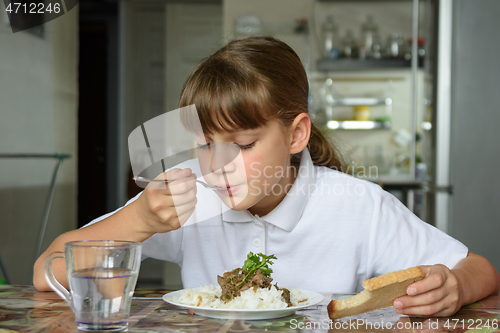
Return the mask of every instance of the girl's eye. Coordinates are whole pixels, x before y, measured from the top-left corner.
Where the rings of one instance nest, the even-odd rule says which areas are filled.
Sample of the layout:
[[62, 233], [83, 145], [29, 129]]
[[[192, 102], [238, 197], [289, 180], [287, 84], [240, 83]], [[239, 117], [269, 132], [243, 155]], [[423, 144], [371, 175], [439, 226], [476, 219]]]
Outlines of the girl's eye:
[[[248, 149], [254, 146], [255, 144], [255, 142], [245, 145], [235, 144], [241, 149]], [[208, 143], [204, 144], [197, 144], [197, 148], [200, 149], [206, 149], [210, 148], [210, 147], [212, 143]]]
[[197, 148], [200, 149], [208, 149], [210, 147], [210, 143], [205, 143], [207, 144], [197, 144]]
[[239, 144], [237, 145], [241, 148], [239, 149], [248, 149], [254, 146], [255, 144], [255, 142], [251, 143], [247, 145], [239, 145]]

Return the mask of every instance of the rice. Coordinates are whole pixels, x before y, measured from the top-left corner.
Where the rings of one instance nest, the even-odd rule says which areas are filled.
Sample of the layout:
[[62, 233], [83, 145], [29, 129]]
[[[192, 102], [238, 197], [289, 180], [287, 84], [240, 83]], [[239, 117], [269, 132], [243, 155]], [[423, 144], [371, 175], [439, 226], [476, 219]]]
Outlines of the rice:
[[[186, 305], [209, 308], [232, 309], [279, 309], [287, 307], [287, 303], [282, 300], [282, 291], [273, 286], [269, 289], [263, 288], [258, 288], [255, 292], [253, 288], [241, 292], [240, 296], [234, 298], [230, 301], [225, 303], [220, 300], [220, 296], [222, 292], [220, 286], [210, 285], [197, 288], [187, 289], [179, 296], [172, 298], [174, 302]], [[297, 289], [290, 289], [290, 300], [293, 306], [307, 305], [307, 297]]]

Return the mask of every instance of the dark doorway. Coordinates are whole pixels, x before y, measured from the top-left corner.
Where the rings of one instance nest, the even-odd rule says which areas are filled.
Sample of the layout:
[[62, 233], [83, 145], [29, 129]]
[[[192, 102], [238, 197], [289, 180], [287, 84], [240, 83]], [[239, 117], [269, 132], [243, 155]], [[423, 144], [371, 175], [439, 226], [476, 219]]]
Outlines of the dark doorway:
[[117, 197], [117, 167], [119, 159], [117, 153], [118, 135], [118, 6], [116, 1], [94, 0], [86, 0], [79, 3], [80, 8], [79, 15], [80, 44], [79, 53], [79, 83], [78, 142], [78, 223], [79, 227], [104, 214], [115, 209], [124, 203], [118, 203]]
[[106, 155], [107, 147], [106, 143], [107, 127], [107, 49], [107, 24], [103, 22], [80, 22], [80, 38], [79, 89], [80, 93], [78, 119], [78, 215], [79, 228], [93, 219], [106, 213], [107, 195], [106, 168]]

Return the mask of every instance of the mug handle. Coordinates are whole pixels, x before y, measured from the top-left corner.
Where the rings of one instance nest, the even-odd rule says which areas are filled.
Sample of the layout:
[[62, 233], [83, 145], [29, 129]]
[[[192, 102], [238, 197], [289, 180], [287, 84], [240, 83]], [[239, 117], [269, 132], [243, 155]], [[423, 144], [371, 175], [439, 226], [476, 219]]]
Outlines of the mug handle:
[[53, 290], [63, 299], [67, 302], [74, 312], [74, 309], [71, 295], [56, 279], [53, 274], [52, 267], [52, 260], [59, 258], [65, 259], [64, 252], [60, 251], [57, 251], [52, 253], [45, 259], [44, 263], [44, 267], [45, 277], [46, 281], [51, 288]]

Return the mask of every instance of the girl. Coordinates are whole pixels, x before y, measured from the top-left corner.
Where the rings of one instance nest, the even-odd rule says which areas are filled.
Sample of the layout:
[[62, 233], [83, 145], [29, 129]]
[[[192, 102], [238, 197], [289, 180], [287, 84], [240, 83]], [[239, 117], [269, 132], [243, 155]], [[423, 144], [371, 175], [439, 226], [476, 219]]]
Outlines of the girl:
[[[66, 233], [57, 238], [35, 264], [34, 283], [37, 290], [50, 290], [44, 279], [43, 262], [49, 253], [62, 250], [67, 241], [86, 239], [117, 239], [143, 242], [143, 256], [171, 261], [181, 265], [184, 288], [195, 287], [216, 282], [217, 274], [240, 266], [249, 251], [276, 254], [278, 259], [273, 267], [273, 278], [281, 285], [325, 292], [351, 293], [362, 290], [362, 280], [392, 271], [419, 265], [426, 278], [407, 287], [408, 296], [401, 297], [394, 302], [396, 312], [407, 315], [428, 316], [447, 316], [453, 314], [463, 305], [499, 292], [499, 275], [486, 259], [470, 252], [463, 244], [420, 220], [395, 198], [376, 185], [344, 174], [342, 158], [312, 123], [308, 115], [308, 83], [305, 71], [296, 53], [284, 43], [269, 37], [255, 37], [231, 42], [201, 63], [185, 82], [180, 101], [181, 107], [195, 104], [203, 131], [202, 137], [197, 137], [201, 156], [212, 145], [223, 142], [238, 146], [243, 161], [225, 166], [223, 171], [214, 169], [206, 178], [214, 184], [224, 186], [224, 190], [213, 192], [197, 187], [192, 170], [198, 166], [188, 163], [191, 168], [178, 168], [166, 172], [166, 177], [173, 180], [165, 189], [147, 188], [124, 207], [100, 218], [84, 228]], [[63, 261], [54, 261], [53, 269], [57, 279], [67, 286]], [[226, 209], [224, 203], [234, 209]]]

